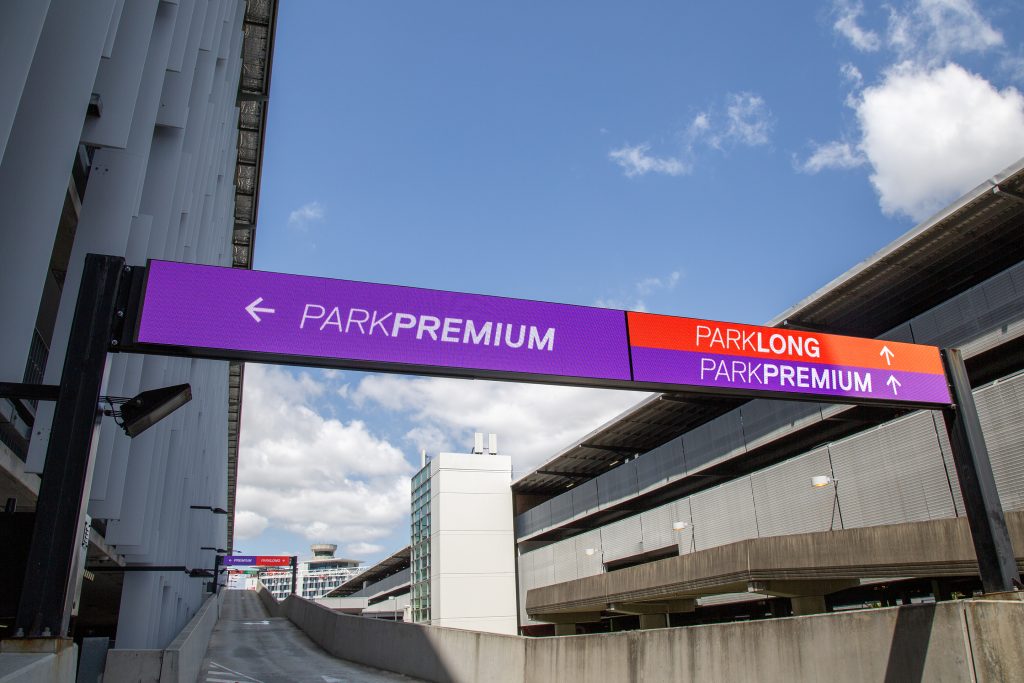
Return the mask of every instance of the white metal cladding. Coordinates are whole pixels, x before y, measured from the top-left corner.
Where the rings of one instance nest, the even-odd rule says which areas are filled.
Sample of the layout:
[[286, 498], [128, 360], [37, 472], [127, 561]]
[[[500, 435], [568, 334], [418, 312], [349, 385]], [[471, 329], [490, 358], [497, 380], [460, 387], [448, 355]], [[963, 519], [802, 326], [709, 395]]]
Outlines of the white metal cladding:
[[[245, 3], [241, 0], [198, 0], [194, 2], [52, 0], [38, 3], [0, 3], [0, 20], [22, 19], [29, 6], [43, 18], [30, 37], [4, 46], [4, 51], [18, 49], [26, 67], [21, 88], [13, 89], [17, 117], [0, 153], [0, 192], [8, 226], [20, 226], [16, 239], [6, 239], [0, 253], [0, 282], [15, 277], [19, 284], [6, 290], [28, 292], [0, 305], [6, 331], [0, 361], [6, 381], [22, 379], [6, 371], [8, 363], [23, 364], [25, 356], [7, 346], [30, 338], [39, 305], [37, 287], [49, 261], [73, 163], [81, 142], [92, 146], [92, 168], [81, 207], [53, 336], [44, 382], [58, 383], [86, 252], [123, 255], [129, 264], [143, 264], [148, 257], [230, 266], [238, 112], [236, 105], [241, 64], [242, 28]], [[188, 508], [193, 504], [227, 508], [228, 363], [215, 361], [114, 355], [105, 393], [129, 397], [143, 390], [185, 382], [192, 383], [194, 400], [135, 440], [128, 440], [109, 419], [100, 428], [88, 512], [93, 518], [108, 520], [105, 540], [131, 563], [213, 567], [213, 553], [200, 547], [227, 547], [226, 517]], [[120, 648], [164, 648], [202, 604], [204, 582], [178, 573], [125, 573], [116, 639]], [[29, 456], [31, 470], [42, 470], [47, 442], [42, 437], [31, 440]], [[82, 118], [92, 92], [103, 100], [103, 116]], [[52, 417], [52, 404], [41, 404], [35, 427], [44, 434]], [[186, 113], [179, 121], [166, 121], [163, 113], [170, 108]], [[0, 71], [8, 75], [9, 59]]]
[[[601, 530], [593, 530], [566, 540], [571, 545], [576, 559], [578, 576], [582, 578], [603, 573], [604, 569], [601, 553]], [[585, 552], [592, 548], [595, 552], [589, 555]]]
[[942, 454], [944, 465], [949, 482], [957, 516], [962, 516], [966, 514], [958, 478], [943, 415], [940, 411], [929, 411], [932, 419], [938, 441]]
[[571, 580], [578, 578], [576, 550], [575, 538], [570, 538], [551, 544], [554, 579], [554, 583], [558, 583]]
[[[835, 489], [831, 487], [813, 488], [810, 479], [815, 476], [833, 476], [827, 447], [822, 447], [800, 456], [752, 474], [751, 478], [756, 514], [758, 532], [761, 537], [811, 532], [826, 531], [831, 528]], [[834, 528], [841, 528], [837, 513]]]
[[928, 412], [919, 412], [833, 443], [829, 446], [835, 477], [838, 481], [838, 493], [844, 528], [907, 522], [954, 516], [953, 502], [933, 423]]
[[742, 431], [747, 451], [768, 443], [784, 434], [821, 421], [821, 408], [820, 404], [779, 400], [757, 399], [744, 404], [740, 408]]
[[637, 475], [637, 460], [632, 460], [610, 470], [596, 478], [597, 484], [600, 509], [604, 509], [624, 500], [638, 496]]
[[601, 543], [604, 555], [603, 560], [607, 562], [632, 556], [643, 552], [641, 521], [640, 515], [634, 515], [601, 527]]
[[975, 399], [1003, 508], [1013, 510], [1024, 509], [1024, 427], [1024, 374], [1018, 374], [975, 391]]
[[696, 549], [701, 550], [751, 538], [756, 538], [758, 534], [749, 476], [745, 476], [735, 480], [693, 495], [689, 498], [692, 512], [693, 531]]
[[[687, 499], [681, 499], [641, 513], [640, 517], [643, 537], [642, 546], [643, 553], [661, 549], [674, 545], [684, 545], [688, 550], [690, 543], [689, 533], [691, 532], [690, 523], [689, 503]], [[687, 524], [687, 528], [680, 530], [673, 529], [673, 523], [682, 522]]]
[[710, 421], [683, 435], [682, 440], [687, 474], [698, 471], [714, 463], [732, 458], [745, 452], [740, 411], [733, 410]]

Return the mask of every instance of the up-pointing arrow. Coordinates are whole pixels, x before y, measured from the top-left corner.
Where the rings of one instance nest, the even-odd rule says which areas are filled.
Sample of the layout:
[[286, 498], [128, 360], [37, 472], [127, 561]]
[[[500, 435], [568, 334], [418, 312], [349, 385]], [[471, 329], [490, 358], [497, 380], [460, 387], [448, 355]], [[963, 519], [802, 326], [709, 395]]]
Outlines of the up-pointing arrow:
[[891, 365], [891, 361], [895, 354], [886, 346], [884, 345], [880, 351], [880, 355], [885, 357], [886, 361], [887, 361], [887, 365]]
[[891, 374], [886, 383], [892, 388], [894, 395], [898, 395], [897, 388], [901, 386], [901, 382], [892, 375]]
[[259, 297], [244, 308], [258, 324], [262, 320], [256, 313], [264, 313], [271, 314], [275, 313], [275, 309], [271, 308], [261, 308], [257, 306], [263, 302], [263, 298]]

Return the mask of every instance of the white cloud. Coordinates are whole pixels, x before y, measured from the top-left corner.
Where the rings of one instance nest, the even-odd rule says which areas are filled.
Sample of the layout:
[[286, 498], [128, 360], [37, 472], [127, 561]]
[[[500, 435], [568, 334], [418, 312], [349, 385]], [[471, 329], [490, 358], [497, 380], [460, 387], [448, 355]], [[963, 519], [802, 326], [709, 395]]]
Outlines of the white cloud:
[[818, 145], [812, 155], [805, 161], [797, 166], [802, 171], [808, 173], [816, 173], [826, 169], [851, 169], [865, 164], [867, 160], [860, 151], [856, 149], [848, 142], [835, 141]]
[[1003, 36], [983, 17], [969, 0], [920, 0], [905, 11], [890, 7], [888, 34], [888, 45], [899, 52], [902, 58], [936, 66], [957, 54], [987, 51], [1004, 44]]
[[360, 559], [364, 556], [373, 555], [384, 550], [384, 546], [376, 544], [363, 542], [347, 544], [344, 548], [345, 553], [355, 557], [352, 559]]
[[513, 467], [517, 476], [524, 474], [572, 442], [610, 419], [647, 395], [642, 393], [595, 389], [439, 378], [404, 378], [391, 375], [369, 375], [362, 380], [354, 392], [362, 402], [375, 404], [384, 410], [407, 413], [412, 421], [432, 434], [446, 437], [442, 446], [430, 449], [431, 455], [437, 451], [468, 452], [474, 431], [499, 434], [499, 451], [513, 456]]
[[641, 176], [651, 172], [675, 176], [680, 175], [687, 172], [687, 168], [680, 159], [672, 157], [665, 157], [661, 158], [649, 155], [650, 145], [645, 143], [633, 146], [626, 145], [609, 153], [609, 157], [624, 169], [625, 175], [629, 177]]
[[858, 50], [866, 52], [877, 51], [881, 46], [881, 39], [877, 33], [861, 28], [858, 21], [863, 12], [863, 5], [859, 3], [840, 2], [836, 7], [837, 18], [833, 26], [836, 31], [847, 39]]
[[324, 417], [314, 407], [315, 398], [334, 394], [329, 386], [306, 373], [295, 376], [292, 372], [271, 366], [251, 364], [246, 367], [240, 451], [236, 527], [252, 536], [271, 526], [300, 534], [312, 541], [349, 543], [370, 541], [388, 536], [409, 512], [409, 479], [412, 469], [398, 448], [370, 433], [361, 421], [344, 422]]
[[674, 290], [683, 276], [680, 271], [673, 271], [666, 277], [646, 277], [633, 284], [631, 288], [621, 291], [616, 295], [604, 298], [600, 298], [595, 301], [596, 306], [620, 310], [647, 311], [645, 298], [655, 293]]
[[889, 69], [880, 85], [866, 88], [854, 104], [862, 135], [859, 148], [872, 166], [871, 182], [879, 193], [881, 207], [886, 214], [901, 213], [919, 221], [991, 175], [1017, 160], [1024, 151], [1024, 96], [1013, 87], [998, 90], [984, 78], [954, 64], [931, 70], [905, 63]]
[[326, 214], [326, 209], [319, 201], [312, 201], [294, 210], [289, 214], [288, 223], [289, 227], [302, 230], [306, 229], [311, 223], [323, 220]]
[[265, 517], [249, 510], [236, 511], [234, 525], [234, 538], [243, 540], [257, 536], [265, 530], [269, 524], [269, 520]]
[[863, 82], [863, 76], [860, 70], [854, 65], [850, 63], [844, 63], [839, 69], [844, 81], [859, 89]]
[[767, 144], [769, 140], [768, 136], [771, 126], [771, 115], [762, 97], [749, 93], [729, 94], [727, 112], [728, 123], [723, 139], [750, 146], [757, 146]]

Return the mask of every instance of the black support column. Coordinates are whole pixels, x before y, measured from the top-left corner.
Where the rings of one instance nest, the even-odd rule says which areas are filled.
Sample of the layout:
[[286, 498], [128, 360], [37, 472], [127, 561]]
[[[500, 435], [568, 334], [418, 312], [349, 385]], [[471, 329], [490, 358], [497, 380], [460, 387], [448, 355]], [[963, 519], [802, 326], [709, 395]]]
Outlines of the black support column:
[[69, 337], [37, 504], [34, 531], [16, 621], [17, 632], [26, 636], [67, 636], [74, 589], [76, 546], [81, 536], [87, 479], [90, 472], [94, 435], [99, 418], [98, 404], [115, 314], [118, 285], [124, 266], [124, 258], [89, 254], [86, 259]]
[[955, 404], [943, 411], [966, 512], [978, 561], [984, 593], [1012, 591], [1021, 586], [1020, 578], [1003, 510], [999, 498], [970, 383], [961, 353], [958, 349], [945, 349], [943, 357]]

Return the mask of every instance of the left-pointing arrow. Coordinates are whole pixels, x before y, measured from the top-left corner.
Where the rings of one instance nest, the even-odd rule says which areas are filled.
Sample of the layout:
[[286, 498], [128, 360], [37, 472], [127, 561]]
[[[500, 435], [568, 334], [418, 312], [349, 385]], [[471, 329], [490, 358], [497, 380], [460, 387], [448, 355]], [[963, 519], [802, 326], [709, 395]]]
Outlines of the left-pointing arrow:
[[256, 313], [264, 313], [271, 314], [275, 313], [275, 309], [271, 308], [261, 308], [257, 306], [263, 302], [263, 298], [259, 297], [244, 308], [257, 323], [261, 322], [261, 317]]

